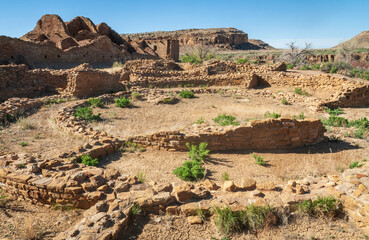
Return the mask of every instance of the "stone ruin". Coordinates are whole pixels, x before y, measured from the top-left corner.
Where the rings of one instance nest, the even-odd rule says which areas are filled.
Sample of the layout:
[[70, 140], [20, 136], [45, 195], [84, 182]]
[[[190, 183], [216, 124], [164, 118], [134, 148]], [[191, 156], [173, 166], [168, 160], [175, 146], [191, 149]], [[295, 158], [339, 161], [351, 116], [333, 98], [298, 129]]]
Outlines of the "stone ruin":
[[111, 66], [113, 62], [124, 62], [128, 60], [135, 59], [149, 58], [154, 59], [162, 58], [172, 60], [178, 60], [179, 56], [179, 46], [177, 40], [160, 41], [157, 43], [154, 41], [147, 42], [143, 41], [136, 42], [132, 41], [129, 43], [121, 37], [105, 23], [95, 25], [90, 19], [83, 17], [77, 17], [68, 22], [64, 22], [58, 15], [44, 15], [37, 23], [35, 29], [18, 39], [4, 36], [0, 36], [0, 64], [19, 63], [27, 64], [29, 67], [48, 68], [70, 68], [84, 63], [88, 63], [100, 66]]
[[[321, 99], [312, 97], [300, 98], [294, 95], [291, 101], [303, 101], [314, 110], [319, 111], [325, 107], [346, 107], [367, 106], [369, 102], [369, 87], [367, 83], [334, 76], [328, 74], [310, 75], [287, 72], [285, 63], [268, 66], [261, 66], [220, 61], [210, 61], [201, 66], [177, 63], [162, 59], [139, 59], [128, 61], [128, 59], [158, 57], [160, 53], [154, 42], [124, 42], [105, 24], [95, 25], [87, 18], [78, 17], [66, 23], [54, 15], [46, 15], [38, 23], [35, 29], [20, 39], [0, 37], [2, 62], [11, 62], [21, 58], [28, 65], [0, 65], [0, 125], [7, 126], [19, 116], [26, 116], [36, 111], [42, 106], [63, 97], [75, 97], [79, 98], [60, 109], [55, 118], [56, 125], [63, 131], [86, 139], [87, 143], [81, 146], [71, 146], [70, 150], [48, 159], [11, 152], [0, 152], [0, 182], [8, 194], [36, 204], [69, 204], [86, 210], [80, 222], [58, 235], [56, 239], [117, 239], [127, 227], [131, 219], [131, 209], [134, 203], [151, 212], [193, 217], [199, 207], [206, 211], [215, 206], [230, 206], [235, 212], [250, 204], [261, 206], [269, 205], [293, 210], [297, 203], [307, 199], [314, 199], [318, 196], [333, 195], [341, 200], [346, 213], [364, 233], [369, 233], [369, 205], [368, 194], [369, 166], [347, 170], [341, 175], [330, 175], [318, 179], [290, 180], [287, 184], [277, 185], [272, 182], [259, 182], [245, 178], [240, 182], [226, 181], [222, 187], [210, 180], [175, 186], [171, 184], [140, 183], [136, 177], [127, 175], [118, 171], [86, 166], [80, 163], [81, 156], [87, 154], [94, 158], [101, 158], [117, 152], [126, 142], [133, 142], [144, 146], [166, 151], [184, 151], [186, 142], [194, 144], [205, 141], [213, 151], [256, 149], [291, 149], [326, 141], [325, 130], [320, 120], [314, 119], [298, 120], [289, 118], [257, 120], [239, 126], [221, 127], [198, 125], [182, 130], [158, 132], [147, 136], [132, 136], [120, 139], [95, 128], [73, 115], [78, 107], [88, 106], [86, 97], [94, 96], [108, 103], [113, 103], [115, 98], [131, 96], [132, 91], [140, 93], [143, 100], [157, 102], [169, 93], [178, 94], [170, 87], [193, 86], [194, 93], [211, 94], [219, 90], [231, 93], [246, 93], [251, 89], [273, 86], [280, 87], [298, 87], [335, 92], [329, 99]], [[114, 71], [94, 70], [90, 64], [107, 62], [109, 50], [113, 54], [109, 60], [127, 61], [123, 67]], [[81, 61], [82, 65], [65, 70], [31, 69], [32, 66], [73, 63]], [[171, 47], [178, 43], [162, 43], [170, 55]], [[289, 100], [289, 93], [281, 93], [274, 97]], [[230, 86], [238, 86], [239, 90], [226, 89]], [[271, 97], [266, 90], [263, 96]]]

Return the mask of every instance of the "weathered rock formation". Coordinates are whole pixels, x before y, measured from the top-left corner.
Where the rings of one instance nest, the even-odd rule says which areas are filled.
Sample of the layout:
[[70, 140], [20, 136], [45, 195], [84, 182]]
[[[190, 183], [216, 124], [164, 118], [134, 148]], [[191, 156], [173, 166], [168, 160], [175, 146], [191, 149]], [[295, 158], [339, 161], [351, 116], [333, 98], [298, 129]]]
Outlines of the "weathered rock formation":
[[222, 49], [246, 49], [244, 50], [253, 49], [271, 49], [272, 47], [265, 43], [259, 40], [249, 40], [247, 34], [240, 30], [233, 28], [210, 28], [206, 29], [190, 29], [174, 31], [163, 31], [143, 33], [131, 34], [120, 34], [124, 39], [136, 41], [145, 40], [151, 40], [174, 39], [178, 39], [181, 46], [193, 46], [199, 44], [211, 45], [217, 48]]

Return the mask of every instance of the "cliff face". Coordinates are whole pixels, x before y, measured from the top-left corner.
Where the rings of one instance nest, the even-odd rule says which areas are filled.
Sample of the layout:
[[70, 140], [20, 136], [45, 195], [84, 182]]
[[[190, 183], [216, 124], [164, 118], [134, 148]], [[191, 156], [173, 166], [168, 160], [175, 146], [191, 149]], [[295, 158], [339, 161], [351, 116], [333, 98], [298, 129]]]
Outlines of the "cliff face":
[[236, 47], [248, 42], [248, 35], [242, 31], [234, 28], [210, 28], [208, 29], [190, 29], [174, 31], [163, 31], [143, 33], [129, 34], [120, 34], [125, 39], [137, 40], [154, 39], [163, 39], [167, 38], [178, 39], [181, 46], [189, 46], [198, 44], [213, 45], [218, 48], [233, 49], [238, 48]]

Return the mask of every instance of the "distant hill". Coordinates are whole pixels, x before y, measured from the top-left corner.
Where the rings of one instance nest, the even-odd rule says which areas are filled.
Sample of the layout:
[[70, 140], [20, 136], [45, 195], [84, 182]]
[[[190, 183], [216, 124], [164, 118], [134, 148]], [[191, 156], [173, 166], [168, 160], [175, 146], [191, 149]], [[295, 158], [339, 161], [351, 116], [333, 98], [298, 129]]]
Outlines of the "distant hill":
[[171, 38], [178, 39], [181, 46], [192, 46], [203, 43], [207, 45], [212, 45], [219, 49], [237, 49], [250, 50], [269, 49], [273, 49], [271, 46], [265, 43], [260, 40], [248, 39], [248, 34], [238, 29], [234, 28], [209, 28], [205, 29], [189, 29], [173, 31], [162, 31], [142, 33], [128, 34], [121, 34], [121, 37], [127, 40], [145, 40], [167, 38]]
[[[354, 45], [355, 48], [369, 48], [369, 31], [364, 31], [349, 40], [342, 43], [340, 44], [345, 44]], [[335, 48], [339, 46], [340, 45], [333, 47]]]

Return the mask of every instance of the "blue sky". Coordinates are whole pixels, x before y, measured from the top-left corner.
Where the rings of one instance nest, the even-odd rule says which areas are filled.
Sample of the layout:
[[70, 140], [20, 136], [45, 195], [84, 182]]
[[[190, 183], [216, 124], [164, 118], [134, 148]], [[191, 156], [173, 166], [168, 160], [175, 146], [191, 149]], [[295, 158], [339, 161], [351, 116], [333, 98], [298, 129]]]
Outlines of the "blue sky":
[[369, 30], [369, 0], [235, 0], [202, 0], [176, 0], [159, 0], [155, 1], [131, 0], [110, 1], [94, 0], [46, 0], [0, 0], [0, 35], [19, 37], [33, 29], [37, 21], [42, 15], [47, 13], [60, 15], [64, 21], [68, 21], [77, 16], [89, 17], [96, 24], [104, 21], [119, 33], [130, 33], [165, 30], [174, 30], [191, 28], [234, 27], [240, 29], [249, 34], [249, 38], [260, 39], [276, 47], [283, 48], [287, 42], [293, 41], [302, 46], [304, 42], [311, 42], [313, 48], [327, 48], [349, 39], [363, 31]]

